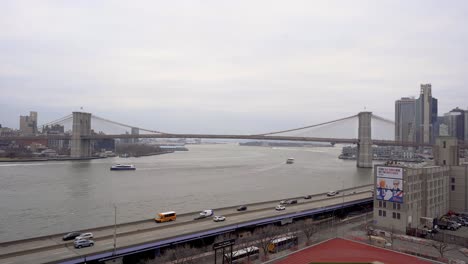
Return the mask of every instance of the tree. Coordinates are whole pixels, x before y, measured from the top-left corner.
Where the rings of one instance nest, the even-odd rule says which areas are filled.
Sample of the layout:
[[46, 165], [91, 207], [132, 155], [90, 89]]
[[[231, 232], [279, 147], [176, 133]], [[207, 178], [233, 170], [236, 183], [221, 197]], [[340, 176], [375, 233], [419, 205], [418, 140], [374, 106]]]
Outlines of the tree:
[[433, 247], [437, 250], [440, 255], [441, 258], [444, 258], [445, 253], [454, 249], [456, 248], [450, 246], [446, 241], [446, 236], [444, 231], [443, 236], [441, 241], [435, 241], [432, 243], [432, 247]]
[[198, 259], [203, 252], [206, 251], [202, 248], [196, 248], [188, 246], [178, 246], [175, 248], [166, 250], [163, 255], [157, 257], [153, 260], [147, 262], [147, 264], [157, 263], [161, 263], [170, 262], [174, 264], [194, 264], [198, 263]]
[[[236, 250], [238, 250], [253, 247], [251, 246], [256, 246], [257, 244], [256, 238], [252, 236], [247, 236], [249, 237], [244, 237], [238, 240], [237, 247], [236, 245]], [[247, 263], [250, 263], [250, 256], [254, 253], [252, 251], [248, 251], [247, 259]], [[252, 254], [250, 254], [251, 252]]]
[[272, 241], [280, 236], [279, 230], [276, 226], [268, 225], [270, 226], [263, 227], [255, 231], [254, 236], [256, 238], [259, 248], [261, 248], [263, 255], [264, 260], [268, 260], [268, 252], [269, 254], [268, 248]]
[[304, 235], [306, 238], [306, 245], [309, 245], [312, 238], [315, 233], [317, 233], [318, 229], [316, 225], [310, 220], [312, 219], [307, 219], [309, 220], [302, 221], [298, 223], [297, 227], [298, 231], [301, 231]]

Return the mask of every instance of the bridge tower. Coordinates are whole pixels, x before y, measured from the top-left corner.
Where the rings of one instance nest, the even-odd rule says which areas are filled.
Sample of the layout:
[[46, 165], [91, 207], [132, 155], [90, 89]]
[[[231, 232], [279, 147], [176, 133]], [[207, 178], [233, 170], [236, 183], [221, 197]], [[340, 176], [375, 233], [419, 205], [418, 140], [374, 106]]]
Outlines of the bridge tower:
[[72, 138], [71, 141], [71, 158], [82, 158], [91, 156], [91, 145], [89, 139], [82, 139], [81, 136], [86, 136], [91, 134], [91, 113], [77, 112], [73, 112]]
[[357, 157], [357, 167], [364, 168], [372, 168], [372, 160], [373, 154], [372, 149], [371, 128], [371, 124], [372, 112], [360, 112], [358, 115], [359, 122], [358, 133]]

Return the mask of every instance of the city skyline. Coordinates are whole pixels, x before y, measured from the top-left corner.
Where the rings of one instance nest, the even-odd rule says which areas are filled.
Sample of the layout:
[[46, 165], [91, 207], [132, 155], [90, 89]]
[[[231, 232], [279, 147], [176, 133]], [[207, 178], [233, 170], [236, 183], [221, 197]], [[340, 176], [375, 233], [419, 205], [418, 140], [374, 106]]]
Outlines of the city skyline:
[[466, 109], [467, 60], [464, 50], [468, 40], [464, 11], [468, 5], [462, 1], [440, 3], [435, 1], [385, 2], [360, 1], [352, 3], [334, 2], [297, 2], [285, 4], [278, 2], [207, 2], [198, 4], [187, 2], [182, 4], [143, 2], [138, 6], [129, 6], [119, 2], [91, 2], [69, 3], [7, 1], [0, 3], [0, 37], [2, 41], [0, 71], [1, 107], [0, 124], [7, 127], [19, 128], [18, 117], [30, 111], [38, 111], [39, 125], [80, 110], [138, 126], [173, 132], [254, 133], [308, 125], [356, 113], [365, 109], [394, 120], [394, 102], [402, 97], [418, 95], [420, 83], [431, 83], [433, 96], [439, 99], [439, 115], [457, 107]]

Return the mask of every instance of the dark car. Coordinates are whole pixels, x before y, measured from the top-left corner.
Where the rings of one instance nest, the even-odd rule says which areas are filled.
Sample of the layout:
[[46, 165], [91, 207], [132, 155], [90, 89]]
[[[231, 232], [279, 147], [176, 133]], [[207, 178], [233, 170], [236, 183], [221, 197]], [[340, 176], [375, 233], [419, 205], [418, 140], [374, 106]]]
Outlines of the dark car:
[[308, 195], [304, 196], [304, 199], [310, 199], [313, 197], [311, 195]]
[[299, 202], [296, 200], [289, 200], [288, 199], [287, 204], [296, 204]]
[[240, 205], [237, 209], [237, 211], [246, 211], [247, 210], [247, 206], [243, 205], [241, 207]]
[[62, 239], [64, 241], [70, 240], [74, 240], [77, 237], [81, 235], [81, 233], [79, 232], [72, 232], [70, 233], [69, 233], [63, 236]]
[[198, 220], [207, 218], [207, 216], [202, 215], [198, 215], [194, 217], [194, 220]]

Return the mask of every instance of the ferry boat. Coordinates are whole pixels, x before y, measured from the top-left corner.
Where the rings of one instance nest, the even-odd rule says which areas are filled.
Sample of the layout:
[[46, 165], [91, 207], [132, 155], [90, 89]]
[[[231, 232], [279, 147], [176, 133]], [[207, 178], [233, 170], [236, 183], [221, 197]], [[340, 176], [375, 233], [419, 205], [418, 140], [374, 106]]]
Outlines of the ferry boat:
[[118, 164], [111, 166], [110, 170], [136, 170], [135, 166], [130, 164], [128, 165], [121, 164]]

